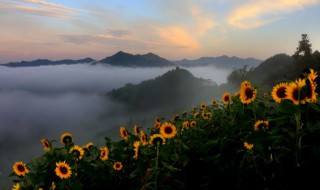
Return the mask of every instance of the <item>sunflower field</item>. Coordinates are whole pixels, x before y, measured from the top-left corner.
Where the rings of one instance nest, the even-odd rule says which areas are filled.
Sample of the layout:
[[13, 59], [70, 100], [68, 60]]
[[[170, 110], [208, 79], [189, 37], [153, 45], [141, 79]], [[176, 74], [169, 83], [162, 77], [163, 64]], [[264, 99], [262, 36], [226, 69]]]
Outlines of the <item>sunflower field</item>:
[[260, 93], [258, 88], [251, 85], [250, 81], [242, 81], [238, 92], [232, 95], [228, 92], [224, 93], [220, 100], [213, 99], [211, 104], [202, 103], [198, 106], [193, 106], [191, 110], [176, 114], [169, 118], [155, 118], [153, 126], [149, 128], [136, 126], [119, 126], [119, 135], [123, 138], [115, 143], [106, 137], [104, 146], [98, 147], [91, 142], [81, 146], [74, 143], [72, 134], [66, 132], [60, 136], [60, 141], [44, 139], [40, 140], [44, 148], [44, 154], [26, 163], [19, 161], [15, 162], [11, 176], [14, 182], [13, 189], [71, 190], [90, 189], [130, 189], [134, 190], [177, 189], [285, 189], [300, 188], [311, 189], [311, 187], [318, 186], [320, 166], [320, 104], [317, 92], [317, 85], [315, 81], [318, 74], [311, 69], [309, 73], [294, 81], [288, 81], [277, 84], [270, 92]]

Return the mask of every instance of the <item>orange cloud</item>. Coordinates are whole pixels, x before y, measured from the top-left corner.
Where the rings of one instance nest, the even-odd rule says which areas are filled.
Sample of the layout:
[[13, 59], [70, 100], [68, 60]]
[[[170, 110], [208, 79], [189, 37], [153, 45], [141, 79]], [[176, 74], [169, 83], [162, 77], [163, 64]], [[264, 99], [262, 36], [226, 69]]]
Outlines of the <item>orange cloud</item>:
[[319, 0], [258, 0], [251, 0], [245, 4], [234, 9], [231, 13], [229, 17], [227, 18], [228, 24], [236, 28], [243, 29], [249, 29], [261, 26], [269, 23], [280, 18], [280, 16], [286, 13], [289, 13], [303, 9], [307, 6], [313, 5], [319, 3]]
[[187, 32], [181, 28], [177, 27], [166, 27], [168, 28], [163, 28], [159, 30], [159, 36], [167, 41], [168, 41], [173, 45], [181, 48], [192, 49], [198, 49], [200, 46], [198, 42], [194, 38], [194, 37]]

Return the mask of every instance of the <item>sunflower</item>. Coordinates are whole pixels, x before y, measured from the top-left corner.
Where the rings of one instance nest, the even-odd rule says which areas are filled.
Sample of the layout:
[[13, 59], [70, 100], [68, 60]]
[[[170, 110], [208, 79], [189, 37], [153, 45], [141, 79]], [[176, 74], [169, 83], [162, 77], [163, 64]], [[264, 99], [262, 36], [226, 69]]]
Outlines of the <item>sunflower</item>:
[[100, 148], [100, 159], [103, 161], [107, 160], [108, 158], [109, 151], [107, 147], [104, 147]]
[[287, 98], [287, 92], [288, 84], [286, 83], [280, 83], [275, 86], [274, 86], [272, 90], [271, 95], [275, 102], [280, 103], [282, 99], [283, 100]]
[[144, 131], [141, 130], [140, 133], [140, 141], [142, 144], [144, 146], [148, 144], [146, 136], [144, 132]]
[[83, 158], [84, 152], [84, 151], [80, 146], [76, 145], [72, 147], [71, 148], [69, 152], [70, 153], [76, 156], [76, 160], [81, 160]]
[[128, 133], [125, 127], [121, 126], [120, 129], [120, 135], [122, 139], [127, 140], [128, 138]]
[[229, 92], [227, 92], [223, 94], [222, 99], [222, 103], [226, 105], [229, 104], [230, 100], [231, 102], [231, 96]]
[[257, 131], [261, 129], [267, 130], [269, 125], [269, 121], [258, 120], [254, 125], [254, 130]]
[[199, 117], [199, 112], [195, 112], [194, 115], [194, 119], [200, 118]]
[[[311, 79], [309, 78], [307, 78], [306, 81], [306, 92], [305, 92], [306, 94], [305, 101], [309, 103], [316, 102], [317, 98], [317, 94], [318, 95], [315, 90], [316, 90], [316, 83], [312, 83]], [[304, 93], [303, 91], [302, 93]]]
[[200, 105], [200, 109], [205, 110], [207, 109], [207, 107], [205, 103], [201, 103]]
[[21, 187], [19, 183], [15, 183], [17, 184], [13, 185], [12, 190], [20, 190]]
[[172, 122], [176, 121], [179, 117], [179, 114], [174, 114], [171, 118], [171, 122]]
[[66, 133], [62, 134], [60, 138], [60, 142], [65, 145], [67, 145], [71, 143], [72, 143], [73, 139], [72, 140], [72, 135], [69, 133]]
[[137, 135], [138, 135], [140, 130], [138, 126], [139, 125], [134, 125], [134, 134]]
[[263, 94], [263, 98], [267, 99], [269, 96], [270, 95], [266, 92], [264, 93]]
[[154, 124], [154, 128], [157, 129], [159, 129], [161, 127], [161, 123], [159, 122], [155, 122]]
[[185, 117], [187, 115], [187, 111], [183, 111], [181, 114], [182, 117]]
[[54, 190], [56, 189], [56, 186], [54, 180], [51, 185], [51, 189]]
[[90, 151], [93, 147], [95, 145], [91, 142], [89, 142], [83, 147], [84, 149], [85, 150]]
[[191, 127], [195, 127], [196, 125], [196, 121], [191, 121], [190, 124]]
[[301, 93], [301, 89], [306, 85], [305, 79], [299, 79], [294, 82], [291, 82], [288, 87], [287, 90], [287, 98], [292, 101], [295, 105], [299, 105], [299, 103], [304, 103], [306, 97], [306, 93]]
[[308, 75], [309, 80], [314, 84], [316, 85], [315, 79], [316, 79], [318, 75], [317, 72], [316, 72], [312, 69], [310, 69], [310, 73]]
[[253, 88], [250, 84], [250, 82], [246, 81], [245, 81], [241, 84], [240, 95], [240, 101], [244, 104], [248, 104], [252, 102], [256, 98], [257, 90]]
[[201, 114], [204, 119], [208, 119], [209, 117], [209, 116], [208, 112], [203, 111], [202, 114]]
[[122, 165], [121, 162], [115, 162], [113, 165], [114, 170], [120, 171], [122, 169]]
[[165, 137], [162, 136], [164, 135], [158, 134], [154, 134], [150, 137], [149, 144], [156, 146], [158, 142], [160, 146], [162, 143], [162, 145], [165, 144]]
[[51, 148], [51, 143], [46, 139], [41, 139], [41, 142], [43, 146], [45, 151], [49, 151]]
[[247, 142], [244, 142], [244, 147], [249, 150], [251, 150], [254, 146], [254, 144], [251, 144]]
[[211, 103], [212, 103], [213, 106], [217, 106], [218, 105], [218, 101], [214, 99], [213, 99]]
[[24, 163], [20, 161], [21, 162], [15, 162], [13, 166], [13, 170], [16, 175], [19, 176], [25, 176], [29, 171]]
[[69, 165], [64, 162], [66, 161], [61, 162], [61, 161], [57, 163], [56, 162], [56, 166], [55, 171], [56, 175], [62, 179], [66, 179], [70, 177], [71, 177], [72, 172], [70, 167]]
[[156, 117], [154, 122], [156, 123], [157, 122], [161, 123], [159, 122], [161, 122], [160, 118]]
[[189, 129], [190, 125], [189, 121], [184, 121], [182, 124], [182, 130], [187, 129]]
[[134, 145], [134, 151], [135, 155], [133, 157], [134, 159], [138, 159], [138, 155], [139, 149], [140, 143], [141, 145], [140, 141], [135, 141], [133, 147]]
[[172, 124], [167, 122], [163, 124], [162, 125], [160, 129], [160, 133], [166, 138], [172, 138], [176, 135], [177, 131], [175, 126]]

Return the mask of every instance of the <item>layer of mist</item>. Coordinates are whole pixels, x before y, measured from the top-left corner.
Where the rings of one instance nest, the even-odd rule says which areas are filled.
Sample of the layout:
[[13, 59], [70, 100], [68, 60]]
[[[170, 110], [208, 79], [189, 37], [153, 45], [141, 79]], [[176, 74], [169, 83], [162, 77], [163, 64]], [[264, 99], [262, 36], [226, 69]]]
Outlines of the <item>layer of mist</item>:
[[[74, 140], [76, 144], [83, 145], [90, 141], [97, 145], [104, 139], [97, 139], [97, 134], [111, 137], [110, 134], [103, 133], [109, 129], [132, 122], [132, 116], [135, 113], [127, 113], [123, 105], [110, 101], [104, 94], [112, 90], [123, 86], [127, 83], [137, 84], [145, 80], [152, 79], [165, 73], [174, 67], [156, 68], [132, 68], [105, 66], [100, 65], [93, 66], [82, 64], [80, 65], [70, 65], [48, 66], [14, 68], [0, 67], [0, 187], [11, 187], [12, 179], [7, 176], [12, 172], [12, 166], [14, 162], [19, 161], [27, 162], [43, 153], [43, 148], [40, 142], [42, 138], [59, 141], [52, 146], [61, 146], [59, 140], [62, 133], [69, 132], [74, 136]], [[231, 71], [208, 66], [209, 67], [199, 67], [187, 68], [195, 77], [212, 80], [219, 84], [225, 83], [227, 76]]]

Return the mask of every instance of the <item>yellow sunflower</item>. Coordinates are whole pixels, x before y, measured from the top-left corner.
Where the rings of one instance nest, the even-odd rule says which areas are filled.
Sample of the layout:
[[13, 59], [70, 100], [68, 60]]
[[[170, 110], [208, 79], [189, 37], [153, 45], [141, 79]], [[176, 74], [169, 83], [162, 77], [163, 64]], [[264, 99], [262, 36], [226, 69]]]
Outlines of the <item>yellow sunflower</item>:
[[100, 159], [103, 161], [107, 160], [108, 158], [109, 151], [107, 147], [104, 147], [100, 148]]
[[155, 122], [154, 124], [154, 128], [157, 129], [159, 129], [161, 127], [161, 123], [159, 122]]
[[252, 102], [256, 98], [257, 90], [252, 87], [248, 81], [244, 81], [242, 85], [241, 83], [240, 96], [240, 101], [244, 104], [248, 104]]
[[217, 106], [218, 105], [218, 101], [214, 99], [213, 99], [211, 103], [212, 103], [213, 106]]
[[52, 190], [55, 190], [56, 188], [55, 182], [53, 180], [51, 187]]
[[310, 69], [310, 73], [308, 75], [309, 80], [315, 85], [316, 85], [315, 79], [316, 79], [318, 75], [317, 72], [316, 72], [312, 69]]
[[269, 125], [269, 121], [258, 120], [254, 125], [254, 130], [257, 131], [261, 129], [267, 130]]
[[161, 122], [160, 118], [156, 117], [154, 122], [156, 123], [157, 122], [161, 123], [159, 122]]
[[21, 187], [19, 183], [15, 183], [17, 184], [13, 185], [12, 190], [20, 190]]
[[200, 105], [200, 109], [205, 110], [207, 109], [207, 107], [205, 103], [201, 103]]
[[60, 142], [65, 145], [67, 145], [71, 143], [72, 143], [73, 139], [72, 140], [72, 135], [69, 133], [66, 133], [62, 134], [60, 138]]
[[84, 151], [80, 146], [76, 145], [72, 147], [71, 148], [69, 152], [70, 153], [76, 156], [76, 160], [81, 160], [83, 158], [84, 152]]
[[165, 144], [165, 137], [164, 139], [163, 135], [159, 134], [154, 134], [150, 137], [149, 144], [152, 145], [156, 146], [157, 144], [158, 142], [160, 146], [161, 145]]
[[139, 142], [141, 141], [135, 141], [133, 147], [134, 145], [134, 153], [135, 153], [133, 157], [134, 159], [138, 159], [139, 147], [141, 143]]
[[45, 151], [49, 151], [51, 148], [51, 143], [46, 139], [41, 139], [41, 142], [43, 146]]
[[251, 144], [247, 142], [244, 142], [244, 147], [249, 150], [251, 150], [254, 146], [254, 144]]
[[230, 100], [231, 102], [231, 96], [229, 92], [227, 92], [223, 94], [222, 99], [222, 103], [226, 105], [229, 104]]
[[166, 138], [172, 138], [176, 135], [177, 131], [175, 126], [172, 124], [167, 122], [163, 124], [162, 125], [160, 129], [160, 133]]
[[275, 102], [279, 103], [283, 100], [287, 98], [287, 92], [288, 84], [286, 83], [280, 83], [275, 86], [274, 86], [272, 90], [271, 95]]
[[182, 130], [187, 129], [189, 129], [190, 125], [189, 121], [184, 121], [182, 124]]
[[195, 127], [196, 125], [196, 121], [191, 121], [190, 124], [191, 127]]
[[208, 112], [203, 111], [202, 114], [201, 114], [204, 119], [208, 119], [209, 117], [209, 116]]
[[113, 165], [114, 170], [119, 171], [122, 169], [122, 163], [120, 162], [115, 162]]
[[140, 130], [138, 126], [139, 125], [134, 125], [134, 134], [137, 135], [139, 134]]
[[144, 146], [148, 144], [146, 135], [145, 135], [144, 131], [141, 130], [140, 133], [140, 141], [142, 144]]
[[176, 121], [179, 117], [179, 114], [175, 114], [171, 117], [170, 121], [171, 119], [171, 123], [172, 122]]
[[306, 93], [302, 93], [300, 92], [301, 90], [305, 85], [306, 84], [305, 79], [299, 79], [294, 82], [291, 82], [288, 87], [287, 90], [287, 98], [292, 101], [295, 105], [299, 105], [299, 103], [304, 103], [306, 97]]
[[195, 112], [194, 115], [194, 119], [200, 118], [199, 117], [199, 112]]
[[128, 133], [125, 127], [121, 126], [120, 129], [120, 135], [122, 139], [127, 140], [128, 138]]
[[19, 176], [25, 176], [29, 171], [26, 166], [26, 164], [20, 161], [21, 162], [15, 162], [13, 166], [13, 170], [16, 175]]
[[57, 163], [56, 162], [56, 166], [55, 171], [56, 175], [62, 179], [66, 179], [70, 177], [71, 177], [72, 172], [70, 167], [69, 165], [64, 162], [66, 161], [61, 162], [61, 161]]
[[317, 98], [317, 94], [318, 95], [316, 91], [315, 92], [316, 88], [316, 83], [312, 83], [311, 79], [309, 78], [307, 78], [306, 81], [306, 92], [302, 92], [303, 95], [305, 93], [306, 94], [305, 101], [309, 103], [316, 102]]
[[266, 98], [266, 100], [269, 96], [270, 95], [266, 92], [264, 93], [263, 94], [263, 98]]
[[89, 142], [83, 147], [84, 149], [85, 150], [90, 151], [93, 147], [95, 145], [91, 142]]

